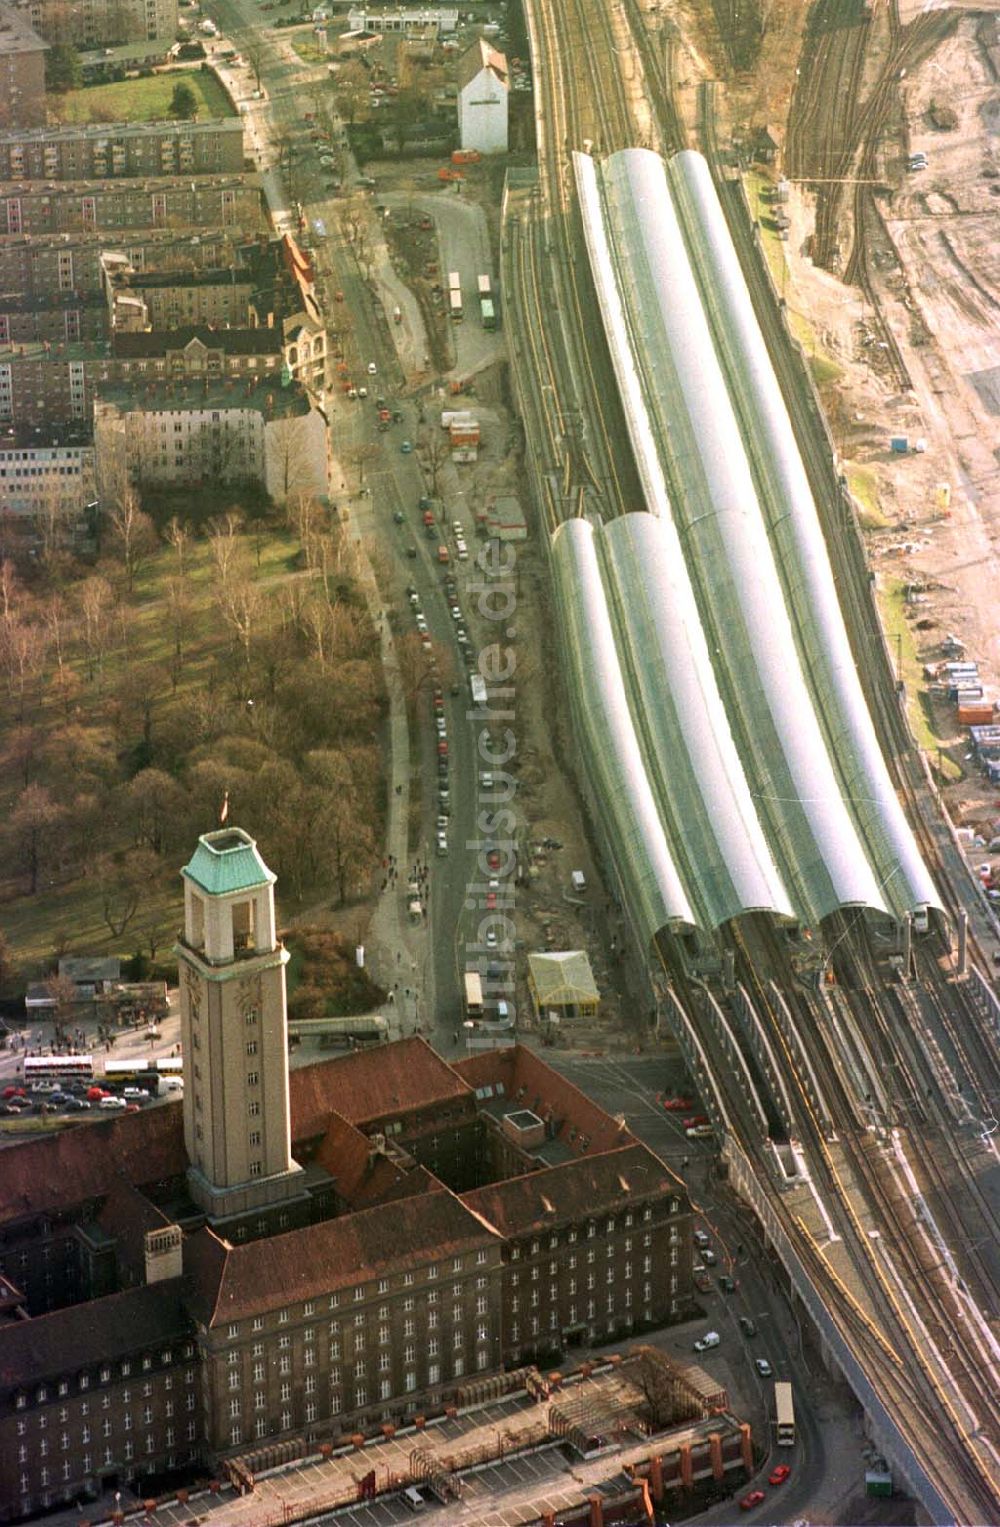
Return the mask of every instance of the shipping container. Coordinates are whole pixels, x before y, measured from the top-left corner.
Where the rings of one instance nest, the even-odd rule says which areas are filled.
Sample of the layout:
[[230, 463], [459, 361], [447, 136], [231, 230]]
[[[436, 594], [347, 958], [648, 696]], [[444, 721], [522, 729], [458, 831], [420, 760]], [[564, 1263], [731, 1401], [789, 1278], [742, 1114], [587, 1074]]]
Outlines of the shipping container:
[[460, 276], [458, 272], [453, 271], [448, 273], [448, 291], [461, 291], [461, 285]]
[[948, 698], [960, 705], [981, 700], [984, 692], [981, 684], [963, 683], [949, 688], [948, 693]]
[[492, 293], [491, 282], [491, 277], [487, 274], [480, 274], [477, 278], [477, 289], [480, 297], [490, 297]]
[[957, 715], [958, 723], [963, 726], [990, 725], [994, 719], [995, 711], [993, 703], [979, 702], [959, 706]]
[[909, 449], [908, 437], [904, 436], [896, 436], [890, 438], [889, 446], [892, 453], [907, 453]]
[[491, 299], [483, 296], [480, 300], [480, 306], [482, 326], [486, 330], [496, 330], [496, 318], [494, 305]]
[[457, 289], [451, 289], [449, 293], [449, 308], [450, 316], [453, 321], [461, 321], [464, 315], [463, 310], [461, 291]]

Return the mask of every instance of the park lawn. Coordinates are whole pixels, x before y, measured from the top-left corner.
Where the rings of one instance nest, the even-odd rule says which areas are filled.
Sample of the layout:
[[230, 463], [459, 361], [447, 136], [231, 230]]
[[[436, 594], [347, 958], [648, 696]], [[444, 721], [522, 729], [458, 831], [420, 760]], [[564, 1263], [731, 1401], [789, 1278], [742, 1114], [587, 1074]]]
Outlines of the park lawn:
[[327, 48], [304, 36], [295, 38], [292, 44], [293, 49], [303, 62], [309, 64], [326, 63], [332, 56]]
[[229, 98], [212, 72], [194, 69], [173, 71], [148, 77], [82, 88], [63, 95], [48, 95], [49, 109], [62, 123], [108, 122], [144, 122], [167, 119], [175, 85], [182, 81], [190, 87], [198, 101], [198, 120], [205, 120], [237, 115]]

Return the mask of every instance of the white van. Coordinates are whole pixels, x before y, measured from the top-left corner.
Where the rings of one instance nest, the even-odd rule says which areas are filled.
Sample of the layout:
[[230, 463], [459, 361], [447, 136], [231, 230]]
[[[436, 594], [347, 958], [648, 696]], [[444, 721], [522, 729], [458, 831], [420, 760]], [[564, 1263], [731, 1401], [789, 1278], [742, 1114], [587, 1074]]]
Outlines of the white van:
[[404, 1504], [413, 1512], [419, 1512], [426, 1509], [426, 1502], [424, 1498], [416, 1487], [410, 1486], [403, 1491], [401, 1498]]
[[116, 1096], [105, 1096], [100, 1101], [99, 1108], [104, 1111], [121, 1111], [125, 1109], [127, 1105], [123, 1098]]
[[586, 891], [586, 881], [584, 873], [578, 870], [574, 870], [571, 874], [571, 882], [574, 892], [581, 894]]
[[720, 1345], [720, 1334], [714, 1331], [708, 1331], [704, 1337], [694, 1343], [694, 1352], [699, 1353], [716, 1348]]

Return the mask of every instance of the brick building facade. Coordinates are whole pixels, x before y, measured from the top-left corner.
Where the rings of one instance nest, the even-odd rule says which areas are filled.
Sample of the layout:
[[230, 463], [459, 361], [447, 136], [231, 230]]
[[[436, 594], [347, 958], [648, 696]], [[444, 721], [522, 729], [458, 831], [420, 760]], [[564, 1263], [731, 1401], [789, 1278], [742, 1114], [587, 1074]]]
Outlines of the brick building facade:
[[[448, 1065], [420, 1037], [286, 1072], [289, 1153], [272, 1133], [267, 1171], [253, 1173], [256, 1090], [284, 1059], [284, 1033], [267, 1010], [283, 1004], [283, 952], [269, 930], [268, 883], [222, 864], [215, 882], [195, 855], [182, 941], [182, 1027], [204, 1066], [220, 1067], [226, 1079], [202, 1077], [202, 1108], [191, 1099], [85, 1125], [10, 1148], [11, 1170], [0, 1178], [0, 1274], [21, 1287], [25, 1319], [13, 1319], [16, 1290], [0, 1313], [0, 1520], [10, 1521], [101, 1489], [135, 1487], [196, 1460], [206, 1469], [280, 1440], [320, 1441], [445, 1404], [468, 1379], [682, 1318], [689, 1312], [692, 1261], [689, 1202], [670, 1168], [533, 1053], [519, 1046]], [[235, 829], [199, 840], [223, 860], [252, 842]]]

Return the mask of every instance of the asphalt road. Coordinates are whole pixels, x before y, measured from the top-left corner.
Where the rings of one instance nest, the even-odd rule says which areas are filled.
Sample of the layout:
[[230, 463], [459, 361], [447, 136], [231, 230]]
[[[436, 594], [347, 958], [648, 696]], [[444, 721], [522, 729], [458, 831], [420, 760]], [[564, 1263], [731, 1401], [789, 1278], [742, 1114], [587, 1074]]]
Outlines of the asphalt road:
[[[450, 808], [449, 853], [443, 858], [436, 855], [437, 739], [432, 720], [431, 671], [423, 677], [416, 710], [419, 732], [412, 751], [420, 775], [410, 783], [421, 799], [420, 859], [430, 867], [428, 952], [417, 978], [423, 991], [421, 1021], [433, 1044], [451, 1054], [462, 1018], [461, 975], [477, 944], [481, 876], [477, 874], [477, 730], [468, 718], [470, 687], [443, 588], [444, 569], [436, 559], [441, 542], [455, 552], [451, 521], [459, 515], [458, 506], [447, 506], [439, 539], [427, 539], [418, 506], [421, 495], [430, 493], [417, 452], [401, 454], [402, 440], [417, 441], [423, 401], [401, 396], [403, 380], [382, 303], [364, 278], [339, 225], [340, 200], [325, 189], [319, 146], [311, 142], [304, 114], [314, 108], [309, 84], [325, 78], [324, 71], [288, 60], [289, 34], [278, 32], [262, 47], [261, 78], [267, 100], [254, 104], [252, 131], [267, 164], [272, 165], [275, 134], [291, 141], [299, 158], [298, 188], [308, 226], [323, 218], [329, 236], [313, 249], [327, 325], [350, 330], [360, 374], [351, 379], [369, 386], [369, 399], [349, 402], [339, 390], [327, 396], [333, 457], [349, 462], [354, 447], [374, 445], [377, 453], [363, 469], [380, 587], [398, 636], [416, 629], [405, 591], [410, 583], [416, 588], [439, 659], [448, 730]], [[230, 45], [243, 54], [249, 42], [262, 40], [260, 8], [246, 0], [214, 0], [208, 9], [224, 33], [215, 51]], [[462, 585], [480, 576], [474, 560], [478, 547], [471, 518], [463, 516], [472, 561], [450, 564], [459, 584], [459, 601], [466, 616], [472, 615], [473, 597]], [[481, 219], [466, 218], [475, 247], [461, 257], [452, 233], [447, 256], [463, 269], [488, 268], [479, 245]], [[403, 421], [384, 434], [377, 432], [373, 399], [378, 392], [403, 413]], [[273, 167], [264, 176], [272, 206], [287, 206], [289, 198]], [[346, 504], [348, 489], [341, 478], [330, 483], [333, 503]], [[376, 379], [365, 374], [369, 359], [377, 365]], [[395, 525], [394, 511], [403, 511], [404, 524]], [[427, 398], [427, 417], [432, 419], [434, 402]], [[460, 687], [457, 696], [450, 693], [453, 680]], [[466, 623], [475, 643], [475, 624]]]

